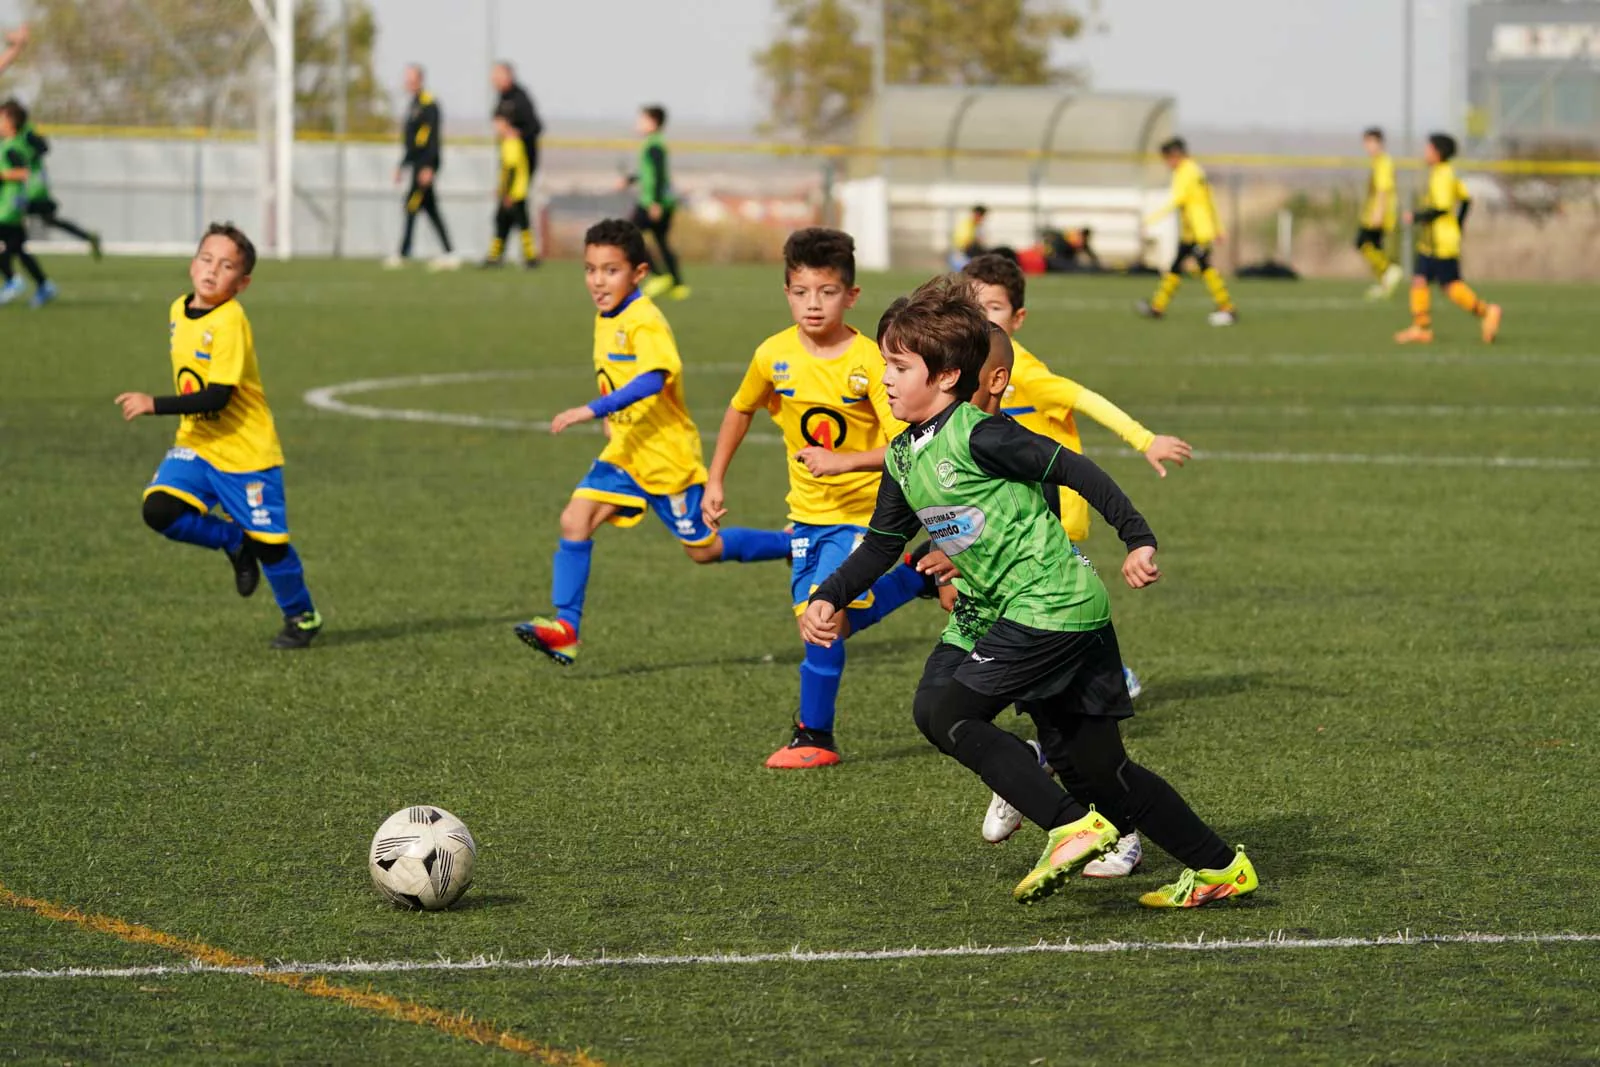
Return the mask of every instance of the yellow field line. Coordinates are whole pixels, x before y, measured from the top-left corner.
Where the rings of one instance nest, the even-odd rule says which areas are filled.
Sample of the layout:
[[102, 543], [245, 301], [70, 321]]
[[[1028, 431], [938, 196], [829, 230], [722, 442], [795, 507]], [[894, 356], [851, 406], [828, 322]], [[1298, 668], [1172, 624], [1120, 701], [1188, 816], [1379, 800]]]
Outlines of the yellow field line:
[[603, 1063], [583, 1052], [557, 1049], [476, 1020], [463, 1013], [451, 1013], [369, 989], [360, 990], [331, 983], [321, 976], [250, 969], [266, 967], [265, 961], [237, 955], [225, 949], [105, 915], [85, 912], [48, 901], [21, 896], [0, 884], [0, 905], [33, 913], [49, 920], [68, 923], [130, 943], [149, 945], [215, 966], [240, 969], [256, 979], [400, 1021], [433, 1028], [448, 1035], [514, 1053], [554, 1067], [604, 1067]]

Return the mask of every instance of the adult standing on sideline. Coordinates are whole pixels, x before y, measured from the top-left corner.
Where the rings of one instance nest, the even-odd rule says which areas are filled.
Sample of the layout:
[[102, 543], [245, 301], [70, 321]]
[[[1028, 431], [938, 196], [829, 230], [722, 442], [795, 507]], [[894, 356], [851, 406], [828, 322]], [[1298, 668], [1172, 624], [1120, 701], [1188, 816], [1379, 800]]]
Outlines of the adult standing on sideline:
[[424, 71], [419, 64], [410, 64], [404, 70], [404, 86], [411, 97], [403, 130], [404, 155], [395, 172], [395, 185], [401, 185], [409, 168], [411, 180], [405, 204], [406, 218], [402, 243], [398, 254], [385, 261], [385, 267], [397, 268], [405, 265], [410, 259], [416, 216], [424, 212], [433, 224], [444, 252], [430, 263], [430, 269], [441, 270], [455, 269], [459, 265], [437, 205], [435, 183], [442, 159], [442, 117], [437, 101], [424, 85]]
[[[536, 219], [533, 201], [539, 155], [538, 143], [543, 127], [535, 105], [527, 89], [515, 80], [515, 73], [510, 62], [501, 60], [491, 68], [491, 83], [499, 95], [494, 114], [508, 119], [521, 138], [528, 160], [527, 205], [529, 220]], [[534, 231], [531, 226], [522, 230], [522, 248], [525, 265], [529, 267], [537, 266], [539, 261]]]

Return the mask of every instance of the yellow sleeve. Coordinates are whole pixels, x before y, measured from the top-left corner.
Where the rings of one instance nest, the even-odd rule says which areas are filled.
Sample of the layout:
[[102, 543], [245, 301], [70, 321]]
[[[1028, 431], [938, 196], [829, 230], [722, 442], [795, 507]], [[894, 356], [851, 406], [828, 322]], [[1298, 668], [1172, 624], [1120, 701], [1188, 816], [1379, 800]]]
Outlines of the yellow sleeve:
[[1076, 409], [1115, 433], [1135, 450], [1142, 452], [1149, 448], [1155, 437], [1153, 433], [1109, 400], [1094, 391], [1080, 387], [1080, 392], [1077, 400]]
[[1459, 203], [1463, 203], [1470, 202], [1471, 196], [1467, 186], [1460, 179], [1456, 179], [1454, 189], [1454, 196]]
[[[759, 349], [753, 357], [737, 390], [730, 402], [731, 407], [742, 412], [751, 413], [770, 405], [775, 395], [767, 360]], [[776, 405], [769, 408], [776, 415]]]
[[1147, 225], [1158, 221], [1183, 206], [1183, 196], [1179, 178], [1175, 175], [1169, 194], [1167, 202], [1157, 209], [1146, 216], [1145, 221]]
[[882, 379], [878, 376], [871, 379], [868, 392], [869, 400], [886, 438], [891, 440], [907, 429], [909, 425], [902, 422], [893, 415]]
[[1036, 357], [1018, 352], [1013, 364], [1012, 383], [1018, 391], [1024, 393], [1030, 404], [1041, 413], [1065, 416], [1076, 407], [1080, 396], [1085, 391], [1077, 383], [1053, 373]]
[[1437, 168], [1430, 176], [1425, 207], [1440, 211], [1449, 212], [1453, 206], [1453, 199], [1457, 182], [1452, 173], [1443, 168]]
[[243, 316], [237, 313], [221, 317], [212, 330], [211, 359], [207, 380], [208, 384], [237, 385], [241, 383], [244, 374], [248, 327]]
[[632, 329], [632, 350], [636, 357], [635, 376], [654, 370], [662, 371], [669, 381], [681, 372], [682, 362], [670, 330], [663, 321], [653, 321], [645, 320]]

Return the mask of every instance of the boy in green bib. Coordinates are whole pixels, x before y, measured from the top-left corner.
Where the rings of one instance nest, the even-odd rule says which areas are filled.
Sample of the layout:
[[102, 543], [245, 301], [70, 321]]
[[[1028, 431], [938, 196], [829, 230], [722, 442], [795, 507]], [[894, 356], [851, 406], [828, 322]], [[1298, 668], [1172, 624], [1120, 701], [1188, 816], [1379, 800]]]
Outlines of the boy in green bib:
[[[1136, 590], [1159, 580], [1155, 536], [1114, 481], [1088, 459], [970, 404], [989, 353], [989, 328], [980, 308], [958, 289], [930, 287], [918, 291], [890, 320], [884, 335], [885, 385], [893, 414], [910, 426], [890, 443], [874, 515], [863, 543], [813, 594], [799, 624], [805, 640], [826, 646], [838, 637], [840, 610], [898, 561], [907, 541], [923, 530], [959, 570], [957, 605], [927, 665], [913, 705], [917, 725], [936, 747], [959, 761], [1049, 835], [1041, 859], [1013, 891], [1015, 899], [1030, 904], [1058, 890], [1080, 868], [1112, 847], [1126, 829], [1135, 829], [1189, 867], [1177, 882], [1140, 898], [1150, 907], [1191, 907], [1251, 892], [1259, 882], [1245, 852], [1231, 850], [1162, 777], [1128, 759], [1117, 723], [1132, 714], [1105, 587], [1087, 559], [1077, 553], [1045, 498], [1046, 483], [1079, 492], [1115, 529], [1129, 552], [1121, 571]], [[1009, 703], [1024, 702], [1059, 731], [1078, 776], [1134, 826], [1121, 828], [1068, 793], [1040, 766], [1034, 750], [992, 721]]]

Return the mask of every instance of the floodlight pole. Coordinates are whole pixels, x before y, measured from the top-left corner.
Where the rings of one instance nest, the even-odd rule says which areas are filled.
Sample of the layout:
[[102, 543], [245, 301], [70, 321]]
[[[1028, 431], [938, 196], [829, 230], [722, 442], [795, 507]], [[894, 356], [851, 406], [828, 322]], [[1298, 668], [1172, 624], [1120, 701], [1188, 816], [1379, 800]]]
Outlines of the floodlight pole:
[[335, 174], [334, 221], [332, 239], [332, 254], [335, 259], [343, 257], [346, 220], [346, 139], [348, 132], [349, 89], [348, 82], [349, 48], [349, 19], [348, 0], [336, 0], [338, 22], [336, 92], [334, 121], [335, 141]]
[[[1403, 27], [1402, 90], [1403, 122], [1402, 143], [1408, 157], [1415, 157], [1415, 101], [1414, 97], [1415, 33], [1415, 0], [1405, 0], [1403, 7]], [[1402, 228], [1402, 258], [1406, 274], [1410, 276], [1413, 266], [1413, 226], [1407, 221]], [[1406, 205], [1414, 202], [1415, 183], [1410, 178], [1410, 171], [1405, 171], [1406, 180], [1400, 184]]]
[[889, 163], [887, 151], [889, 145], [888, 112], [885, 94], [887, 83], [887, 45], [888, 25], [887, 0], [876, 0], [876, 20], [872, 56], [872, 85], [874, 106], [877, 113], [877, 140], [880, 151], [879, 166], [886, 182], [889, 175]]

